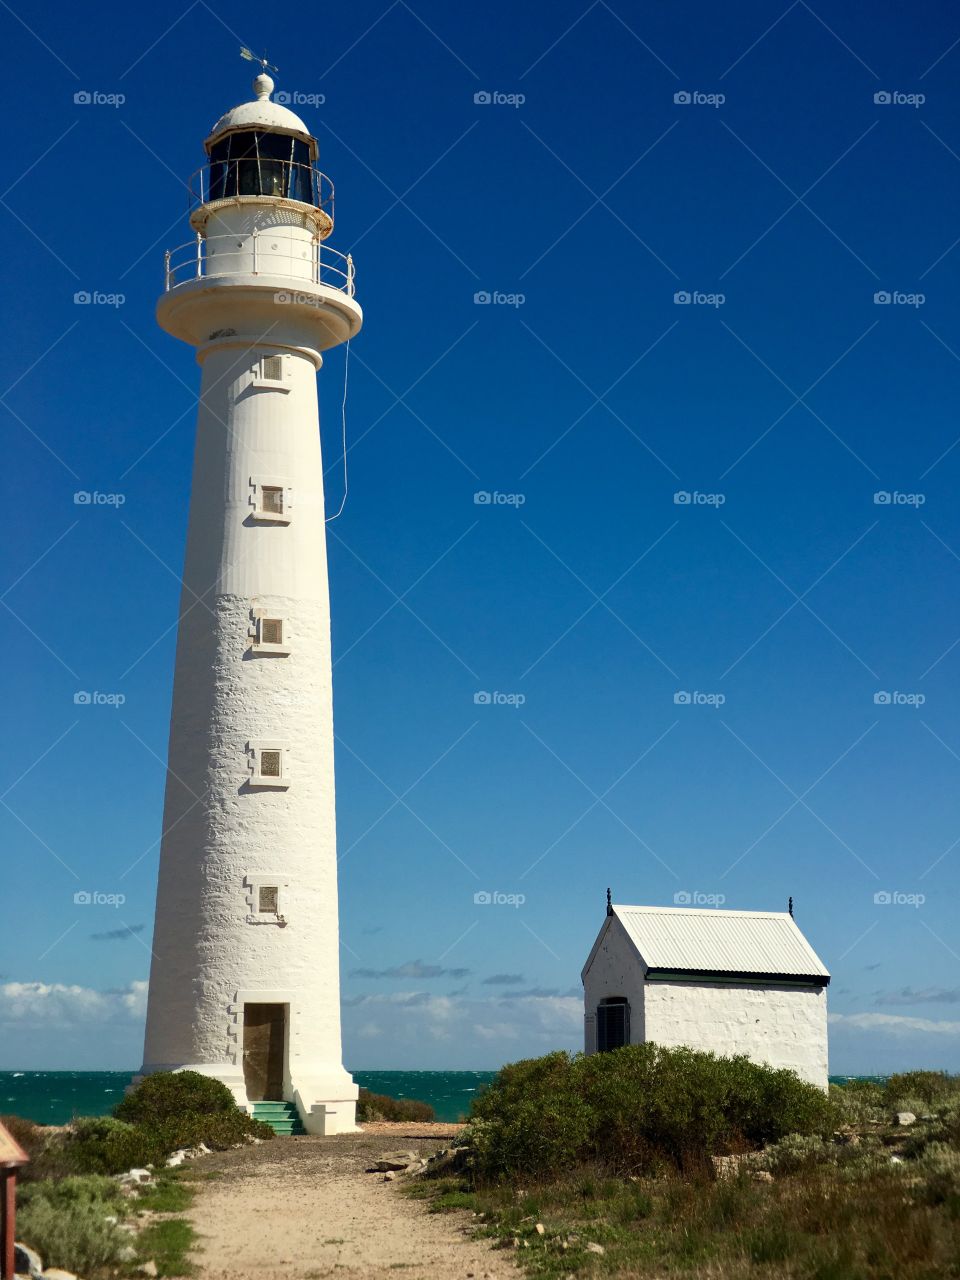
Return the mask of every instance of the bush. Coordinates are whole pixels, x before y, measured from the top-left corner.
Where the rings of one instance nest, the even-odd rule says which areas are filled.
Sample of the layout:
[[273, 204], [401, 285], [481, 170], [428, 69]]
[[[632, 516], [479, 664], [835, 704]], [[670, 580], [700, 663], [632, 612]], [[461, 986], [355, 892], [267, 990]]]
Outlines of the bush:
[[422, 1121], [434, 1121], [436, 1111], [429, 1104], [411, 1099], [396, 1099], [360, 1088], [357, 1106], [357, 1121], [394, 1121], [399, 1122]]
[[887, 1117], [887, 1110], [884, 1087], [877, 1082], [869, 1081], [850, 1080], [840, 1084], [829, 1084], [829, 1096], [836, 1109], [838, 1121], [848, 1124], [860, 1124], [870, 1121], [884, 1121]]
[[113, 1115], [118, 1120], [155, 1127], [165, 1120], [177, 1118], [185, 1114], [212, 1115], [239, 1110], [235, 1098], [227, 1086], [220, 1081], [198, 1072], [186, 1070], [179, 1072], [157, 1072], [146, 1077], [114, 1108]]
[[31, 1121], [15, 1115], [0, 1115], [0, 1122], [31, 1159], [42, 1150], [45, 1140], [43, 1128]]
[[598, 1161], [620, 1174], [653, 1171], [664, 1164], [683, 1169], [706, 1168], [712, 1155], [757, 1149], [793, 1133], [826, 1135], [836, 1122], [833, 1109], [823, 1092], [792, 1073], [756, 1064], [743, 1057], [725, 1058], [684, 1048], [669, 1049], [648, 1043], [588, 1056], [559, 1052], [505, 1066], [488, 1089], [474, 1101], [467, 1140], [476, 1147], [476, 1167], [481, 1178], [494, 1180], [549, 1176], [574, 1165]]
[[63, 1153], [67, 1167], [86, 1174], [116, 1174], [159, 1161], [165, 1153], [155, 1131], [107, 1117], [78, 1120], [63, 1144]]
[[953, 1099], [960, 1098], [960, 1076], [952, 1076], [945, 1072], [927, 1071], [914, 1071], [892, 1075], [886, 1083], [883, 1092], [884, 1102], [889, 1109], [895, 1110], [920, 1108], [925, 1109], [937, 1108]]
[[116, 1263], [124, 1246], [129, 1243], [130, 1237], [105, 1220], [120, 1200], [117, 1184], [106, 1177], [71, 1177], [57, 1183], [48, 1182], [24, 1186], [18, 1197], [17, 1232], [19, 1238], [40, 1253], [47, 1267], [58, 1267], [79, 1272], [87, 1272]]
[[272, 1128], [252, 1118], [236, 1106], [232, 1112], [209, 1114], [188, 1113], [165, 1119], [151, 1130], [165, 1155], [181, 1148], [194, 1148], [203, 1143], [212, 1149], [223, 1150], [245, 1141], [247, 1137], [271, 1138], [275, 1136]]

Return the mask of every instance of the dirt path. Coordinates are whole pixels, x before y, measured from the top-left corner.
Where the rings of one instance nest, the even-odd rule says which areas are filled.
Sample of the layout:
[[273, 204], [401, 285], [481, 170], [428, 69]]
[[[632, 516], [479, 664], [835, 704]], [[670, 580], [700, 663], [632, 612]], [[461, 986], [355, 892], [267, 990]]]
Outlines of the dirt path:
[[395, 1183], [385, 1183], [381, 1176], [362, 1172], [373, 1159], [389, 1149], [413, 1149], [429, 1154], [450, 1141], [450, 1126], [375, 1125], [364, 1133], [327, 1138], [280, 1138], [261, 1146], [206, 1157], [193, 1166], [198, 1196], [189, 1215], [200, 1238], [195, 1260], [199, 1280], [314, 1280], [333, 1275], [340, 1280], [379, 1280], [392, 1272], [418, 1280], [519, 1280], [513, 1258], [468, 1238], [474, 1220], [466, 1214], [430, 1215], [422, 1203], [403, 1196]]

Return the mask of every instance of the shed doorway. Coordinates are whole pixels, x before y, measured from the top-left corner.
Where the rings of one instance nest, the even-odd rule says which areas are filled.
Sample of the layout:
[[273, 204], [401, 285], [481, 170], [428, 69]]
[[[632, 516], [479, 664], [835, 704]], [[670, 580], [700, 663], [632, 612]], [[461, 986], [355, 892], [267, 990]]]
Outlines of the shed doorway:
[[243, 1026], [243, 1073], [248, 1101], [283, 1101], [287, 1005], [262, 1003], [245, 1003]]

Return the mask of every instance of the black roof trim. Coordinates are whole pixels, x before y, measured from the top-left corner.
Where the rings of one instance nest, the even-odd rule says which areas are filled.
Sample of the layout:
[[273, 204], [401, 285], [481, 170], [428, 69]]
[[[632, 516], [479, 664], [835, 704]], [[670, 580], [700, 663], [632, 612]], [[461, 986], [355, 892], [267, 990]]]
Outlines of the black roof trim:
[[727, 981], [734, 980], [745, 981], [789, 983], [799, 985], [828, 986], [830, 982], [829, 975], [818, 974], [814, 975], [796, 974], [751, 972], [735, 970], [719, 970], [664, 968], [650, 968], [646, 969], [645, 978], [668, 979], [672, 976], [683, 978], [699, 978], [715, 981]]

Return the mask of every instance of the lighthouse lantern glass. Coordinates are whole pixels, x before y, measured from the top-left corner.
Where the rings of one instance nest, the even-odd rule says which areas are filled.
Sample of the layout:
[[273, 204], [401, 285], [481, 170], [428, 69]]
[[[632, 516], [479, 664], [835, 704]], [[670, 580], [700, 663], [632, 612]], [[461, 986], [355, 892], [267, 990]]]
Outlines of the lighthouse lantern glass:
[[255, 130], [230, 133], [214, 143], [210, 150], [209, 197], [210, 201], [239, 196], [264, 196], [290, 199], [314, 205], [318, 203], [316, 187], [308, 142], [288, 135]]

